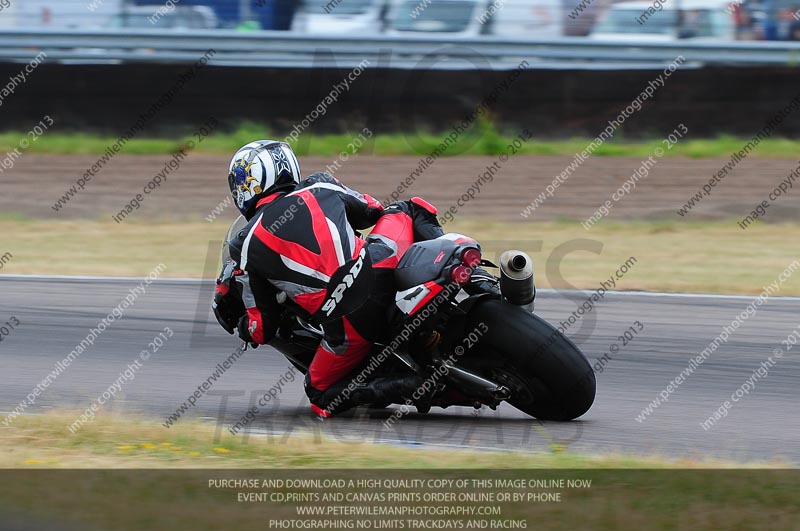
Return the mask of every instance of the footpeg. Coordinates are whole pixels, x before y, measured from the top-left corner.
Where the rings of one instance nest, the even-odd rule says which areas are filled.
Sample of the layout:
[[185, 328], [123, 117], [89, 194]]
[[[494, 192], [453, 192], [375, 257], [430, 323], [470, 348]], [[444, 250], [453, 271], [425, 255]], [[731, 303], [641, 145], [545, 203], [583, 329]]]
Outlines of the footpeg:
[[496, 400], [501, 401], [510, 400], [512, 396], [511, 390], [506, 387], [501, 385], [495, 391], [494, 396]]
[[508, 400], [511, 396], [511, 392], [507, 387], [482, 377], [459, 367], [455, 366], [449, 366], [448, 378], [455, 380], [458, 384], [462, 385], [480, 395], [496, 401]]

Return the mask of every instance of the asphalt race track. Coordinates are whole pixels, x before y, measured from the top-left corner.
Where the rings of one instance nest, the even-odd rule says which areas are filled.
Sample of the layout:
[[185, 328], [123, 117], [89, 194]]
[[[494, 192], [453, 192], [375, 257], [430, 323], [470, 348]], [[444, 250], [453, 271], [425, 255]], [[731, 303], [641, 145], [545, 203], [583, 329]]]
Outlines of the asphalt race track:
[[[555, 442], [580, 453], [617, 452], [678, 457], [713, 457], [738, 460], [777, 460], [793, 465], [800, 463], [800, 415], [797, 383], [800, 379], [799, 346], [776, 359], [773, 352], [798, 325], [800, 298], [773, 298], [739, 328], [642, 423], [636, 417], [751, 301], [751, 297], [610, 293], [567, 331], [594, 363], [638, 319], [644, 329], [627, 345], [606, 359], [598, 378], [598, 397], [592, 409], [578, 421], [566, 423], [539, 423], [505, 404], [496, 411], [464, 408], [435, 409], [428, 415], [409, 414], [390, 428], [383, 426], [391, 411], [359, 411], [321, 423], [312, 417], [299, 378], [288, 384], [259, 414], [253, 426], [258, 435], [268, 434], [278, 444], [287, 431], [309, 430], [342, 440], [384, 441], [394, 444], [519, 449], [529, 451], [548, 450]], [[239, 342], [219, 328], [208, 308], [210, 284], [187, 280], [158, 280], [117, 320], [28, 409], [34, 413], [55, 407], [82, 410], [111, 385], [165, 327], [171, 327], [175, 335], [147, 361], [105, 410], [141, 413], [164, 420], [237, 348]], [[27, 278], [0, 276], [0, 324], [15, 316], [21, 324], [0, 343], [0, 410], [2, 419], [108, 314], [140, 280], [124, 279]], [[288, 370], [289, 363], [275, 350], [264, 347], [248, 351], [219, 379], [188, 414], [224, 423], [220, 430], [231, 425]], [[587, 298], [583, 293], [544, 291], [537, 297], [537, 313], [554, 323], [565, 319]], [[705, 431], [701, 425], [772, 355], [777, 362], [764, 377], [757, 378], [754, 389], [732, 405], [727, 416]]]

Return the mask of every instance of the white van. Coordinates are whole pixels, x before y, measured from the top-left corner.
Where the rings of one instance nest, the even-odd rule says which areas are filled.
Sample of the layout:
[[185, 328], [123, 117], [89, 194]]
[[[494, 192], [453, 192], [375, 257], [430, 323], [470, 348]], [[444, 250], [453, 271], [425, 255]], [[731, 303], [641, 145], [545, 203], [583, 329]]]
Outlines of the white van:
[[558, 37], [563, 34], [563, 26], [561, 0], [396, 0], [391, 11], [388, 32], [395, 35], [411, 33], [424, 33], [428, 35], [459, 36], [472, 37], [482, 35], [492, 35], [500, 37], [536, 39]]
[[164, 6], [154, 5], [144, 5], [132, 7], [125, 7], [122, 12], [114, 16], [111, 21], [111, 28], [156, 29], [190, 30], [199, 29], [212, 29], [218, 27], [218, 20], [213, 10], [206, 6], [183, 6], [177, 5], [164, 13], [159, 10]]
[[292, 22], [291, 31], [312, 34], [347, 34], [360, 35], [380, 33], [385, 29], [386, 19], [390, 0], [304, 0], [295, 14]]
[[387, 33], [391, 35], [404, 35], [412, 33], [419, 33], [432, 36], [465, 37], [476, 36], [489, 33], [489, 25], [481, 23], [479, 19], [489, 4], [484, 0], [395, 0], [390, 11]]
[[499, 37], [540, 39], [559, 37], [564, 34], [564, 20], [563, 9], [561, 0], [490, 0], [486, 6], [484, 11], [479, 14], [479, 19], [486, 20], [487, 14], [490, 18], [485, 22], [489, 28], [488, 33]]
[[[638, 0], [614, 4], [601, 17], [589, 37], [600, 40], [663, 41], [677, 41], [681, 39], [704, 40], [735, 40], [735, 22], [733, 14], [725, 12], [732, 0], [662, 0], [644, 1]], [[678, 11], [679, 6], [683, 22], [678, 24]]]

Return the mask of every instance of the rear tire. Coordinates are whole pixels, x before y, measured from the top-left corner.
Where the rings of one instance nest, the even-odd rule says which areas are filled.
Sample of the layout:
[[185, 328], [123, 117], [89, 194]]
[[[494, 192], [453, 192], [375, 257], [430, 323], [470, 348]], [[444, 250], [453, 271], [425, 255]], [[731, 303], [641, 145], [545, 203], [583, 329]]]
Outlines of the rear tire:
[[470, 313], [468, 321], [468, 331], [484, 323], [488, 329], [479, 340], [475, 353], [469, 357], [478, 356], [486, 376], [511, 388], [512, 396], [511, 405], [525, 413], [542, 420], [566, 421], [575, 419], [588, 411], [594, 402], [596, 387], [595, 374], [588, 360], [571, 340], [541, 318], [518, 307], [501, 300], [487, 300], [477, 304]]

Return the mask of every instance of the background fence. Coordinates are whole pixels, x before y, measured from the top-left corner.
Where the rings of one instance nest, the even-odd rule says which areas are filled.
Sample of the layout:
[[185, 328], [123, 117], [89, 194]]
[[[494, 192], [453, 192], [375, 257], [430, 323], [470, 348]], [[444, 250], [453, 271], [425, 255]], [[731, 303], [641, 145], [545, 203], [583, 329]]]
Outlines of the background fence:
[[[116, 131], [125, 128], [175, 83], [183, 71], [205, 55], [207, 62], [148, 127], [153, 134], [185, 133], [201, 112], [215, 115], [230, 130], [247, 121], [282, 131], [303, 119], [355, 65], [364, 65], [364, 73], [307, 130], [321, 132], [369, 129], [376, 131], [443, 130], [470, 111], [524, 61], [526, 66], [506, 94], [491, 106], [491, 120], [507, 129], [526, 127], [542, 136], [594, 135], [678, 56], [686, 58], [679, 70], [653, 97], [661, 104], [644, 107], [622, 132], [639, 138], [671, 129], [677, 113], [696, 134], [748, 134], [762, 126], [762, 120], [794, 97], [800, 42], [738, 39], [789, 37], [795, 22], [793, 3], [781, 0], [759, 5], [712, 0], [666, 0], [658, 16], [668, 18], [637, 24], [627, 3], [602, 0], [337, 0], [169, 0], [164, 3], [115, 0], [0, 0], [0, 87], [7, 86], [34, 56], [45, 57], [3, 107], [2, 129], [27, 129], [45, 107], [62, 127], [74, 130]], [[698, 23], [704, 14], [714, 14], [713, 32]], [[782, 125], [782, 135], [798, 133], [792, 117]], [[599, 31], [619, 18], [619, 33]]]
[[[124, 131], [177, 81], [183, 69], [172, 65], [69, 65], [44, 63], [34, 72], [24, 88], [2, 107], [4, 128], [26, 130], [46, 111], [63, 127], [79, 130]], [[367, 125], [373, 132], [430, 130], [443, 131], [472, 111], [483, 98], [508, 79], [508, 72], [471, 70], [416, 70], [367, 68], [308, 130], [317, 132], [356, 131]], [[200, 119], [212, 114], [221, 121], [221, 130], [253, 122], [286, 132], [324, 99], [334, 84], [340, 83], [351, 70], [342, 68], [294, 69], [222, 67], [206, 66], [191, 80], [149, 126], [150, 133], [187, 133]], [[749, 135], [763, 126], [764, 117], [773, 115], [800, 91], [794, 68], [714, 68], [678, 70], [655, 94], [656, 105], [646, 104], [620, 131], [626, 138], [661, 134], [674, 128], [676, 115], [697, 135], [736, 134]], [[652, 70], [523, 70], [491, 107], [493, 121], [509, 129], [528, 127], [539, 137], [586, 135], [593, 137], [642, 91], [655, 76]], [[800, 124], [792, 115], [781, 125], [781, 134], [800, 134]], [[0, 79], [6, 79], [19, 71], [19, 65], [0, 63]]]
[[50, 62], [77, 63], [191, 63], [211, 48], [215, 51], [210, 63], [221, 66], [272, 67], [318, 67], [335, 66], [352, 67], [367, 59], [374, 68], [473, 69], [484, 70], [513, 68], [525, 59], [535, 68], [616, 69], [663, 68], [681, 54], [687, 58], [686, 67], [713, 66], [794, 66], [800, 63], [800, 43], [780, 42], [714, 42], [696, 41], [664, 42], [596, 41], [581, 38], [533, 39], [466, 38], [455, 40], [440, 36], [354, 36], [346, 38], [326, 35], [306, 35], [269, 31], [247, 33], [203, 30], [181, 33], [160, 30], [92, 31], [50, 30], [0, 30], [0, 59], [25, 62], [37, 51], [45, 51]]

